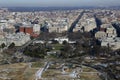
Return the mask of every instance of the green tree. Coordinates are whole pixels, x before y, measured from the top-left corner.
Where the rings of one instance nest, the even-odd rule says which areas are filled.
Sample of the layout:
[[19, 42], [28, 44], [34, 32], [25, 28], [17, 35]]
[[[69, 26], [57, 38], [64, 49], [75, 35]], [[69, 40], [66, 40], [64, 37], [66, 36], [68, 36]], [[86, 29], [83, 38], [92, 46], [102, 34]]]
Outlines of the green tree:
[[61, 57], [66, 58], [72, 57], [73, 55], [73, 49], [71, 45], [70, 44], [66, 44], [66, 46], [65, 44], [61, 50]]
[[59, 42], [56, 40], [52, 40], [53, 45], [54, 44], [58, 44]]
[[25, 48], [23, 53], [28, 56], [39, 58], [44, 58], [46, 55], [46, 49], [44, 45], [38, 44], [40, 45], [29, 46]]
[[63, 42], [63, 45], [66, 45], [67, 43], [67, 41], [65, 39]]
[[14, 48], [15, 47], [15, 43], [11, 43], [8, 47], [9, 48]]
[[2, 43], [1, 46], [1, 48], [4, 48], [5, 47], [5, 43]]

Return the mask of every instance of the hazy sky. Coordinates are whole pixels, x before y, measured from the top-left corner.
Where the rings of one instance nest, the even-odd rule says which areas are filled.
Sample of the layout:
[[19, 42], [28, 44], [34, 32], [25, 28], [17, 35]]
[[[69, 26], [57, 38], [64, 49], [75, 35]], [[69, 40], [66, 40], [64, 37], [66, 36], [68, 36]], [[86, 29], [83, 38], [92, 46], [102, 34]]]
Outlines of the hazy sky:
[[120, 0], [0, 0], [0, 6], [41, 6], [39, 7], [43, 6], [41, 7], [57, 6], [113, 6], [120, 5]]

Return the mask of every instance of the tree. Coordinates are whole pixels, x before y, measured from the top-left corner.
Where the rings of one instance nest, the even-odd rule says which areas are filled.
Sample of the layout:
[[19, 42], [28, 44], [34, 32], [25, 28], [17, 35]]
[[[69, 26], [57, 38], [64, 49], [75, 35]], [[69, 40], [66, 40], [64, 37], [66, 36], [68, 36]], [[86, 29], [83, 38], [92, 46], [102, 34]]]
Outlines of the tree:
[[66, 45], [67, 43], [67, 41], [65, 39], [63, 42], [63, 45]]
[[44, 45], [35, 45], [33, 46], [29, 46], [25, 48], [23, 52], [25, 55], [37, 58], [44, 58], [47, 54], [46, 53], [46, 49]]
[[5, 47], [5, 43], [2, 43], [1, 46], [1, 48], [4, 48]]
[[81, 32], [75, 32], [73, 33], [68, 33], [68, 38], [71, 40], [81, 39], [83, 35]]
[[8, 48], [14, 48], [15, 47], [15, 43], [11, 43]]
[[82, 45], [75, 45], [74, 53], [74, 57], [76, 57], [80, 56], [84, 53], [84, 49], [83, 49]]
[[66, 44], [66, 46], [65, 44], [61, 50], [61, 57], [65, 58], [69, 58], [73, 56], [73, 49], [71, 45], [70, 44]]
[[53, 45], [54, 44], [58, 44], [59, 42], [56, 40], [52, 40]]

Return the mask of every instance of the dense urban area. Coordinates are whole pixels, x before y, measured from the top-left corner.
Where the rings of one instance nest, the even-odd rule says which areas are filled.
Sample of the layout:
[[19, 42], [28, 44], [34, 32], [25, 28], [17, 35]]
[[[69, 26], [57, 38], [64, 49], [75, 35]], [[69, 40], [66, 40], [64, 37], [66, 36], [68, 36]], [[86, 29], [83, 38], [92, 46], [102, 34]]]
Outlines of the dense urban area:
[[0, 8], [0, 80], [120, 80], [120, 10], [108, 9], [83, 9], [63, 10], [42, 11], [22, 12], [17, 12], [11, 11], [6, 8]]

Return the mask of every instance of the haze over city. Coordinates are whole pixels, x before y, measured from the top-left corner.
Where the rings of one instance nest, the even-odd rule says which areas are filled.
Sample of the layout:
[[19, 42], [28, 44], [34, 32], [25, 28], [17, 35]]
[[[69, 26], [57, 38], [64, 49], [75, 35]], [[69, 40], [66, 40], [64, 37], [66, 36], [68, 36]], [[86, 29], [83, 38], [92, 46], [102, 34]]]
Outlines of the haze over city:
[[0, 0], [0, 80], [120, 80], [120, 0]]
[[30, 1], [26, 0], [0, 0], [0, 6], [3, 7], [12, 7], [10, 6], [15, 7], [13, 6], [18, 7], [19, 6], [20, 7], [24, 7], [22, 6], [27, 7], [32, 7], [30, 6], [35, 7], [54, 7], [52, 6], [57, 7], [74, 7], [89, 6], [119, 6], [120, 4], [120, 0], [28, 0]]

